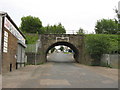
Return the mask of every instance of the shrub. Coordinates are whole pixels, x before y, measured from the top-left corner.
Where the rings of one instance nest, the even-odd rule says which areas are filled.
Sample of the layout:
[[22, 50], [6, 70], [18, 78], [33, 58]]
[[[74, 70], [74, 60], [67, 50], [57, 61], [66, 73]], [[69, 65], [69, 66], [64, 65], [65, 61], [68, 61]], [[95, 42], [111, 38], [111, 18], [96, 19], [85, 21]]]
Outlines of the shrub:
[[120, 55], [120, 48], [118, 46], [118, 42], [120, 42], [120, 37], [119, 39], [118, 35], [103, 34], [88, 34], [90, 35], [86, 35], [85, 39], [85, 43], [86, 51], [94, 60], [92, 64], [93, 65], [100, 65], [100, 61], [102, 53], [103, 54], [110, 54], [119, 53]]
[[107, 35], [108, 39], [108, 42], [110, 42], [109, 52], [107, 52], [111, 54], [118, 53], [120, 54], [120, 48], [118, 48], [118, 43], [120, 40], [120, 38], [118, 38], [118, 35]]
[[87, 51], [94, 60], [92, 63], [92, 65], [100, 65], [100, 61], [102, 54], [107, 53], [109, 52], [110, 42], [108, 41], [108, 37], [106, 35], [98, 34], [88, 34], [90, 35], [86, 35], [85, 42], [86, 51]]
[[26, 44], [35, 44], [39, 37], [38, 38], [38, 34], [29, 34], [27, 33], [25, 34], [26, 38]]

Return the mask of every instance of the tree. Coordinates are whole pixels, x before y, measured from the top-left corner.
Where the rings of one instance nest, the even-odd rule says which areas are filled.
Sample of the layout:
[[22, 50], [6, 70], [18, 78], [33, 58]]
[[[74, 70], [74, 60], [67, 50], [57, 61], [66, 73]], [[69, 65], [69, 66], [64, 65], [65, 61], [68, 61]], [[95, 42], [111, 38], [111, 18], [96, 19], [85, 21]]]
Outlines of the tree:
[[24, 17], [22, 17], [21, 20], [21, 24], [20, 28], [23, 32], [30, 33], [41, 33], [42, 32], [41, 27], [42, 27], [42, 23], [38, 17], [28, 16]]
[[103, 20], [98, 20], [96, 24], [95, 29], [96, 34], [118, 34], [116, 33], [120, 30], [118, 30], [118, 25], [114, 20], [110, 19], [101, 19]]
[[81, 28], [79, 28], [78, 32], [75, 33], [79, 34], [84, 34], [86, 32]]
[[110, 44], [109, 40], [107, 35], [97, 34], [88, 34], [90, 35], [86, 35], [85, 42], [85, 46], [86, 50], [89, 54], [94, 60], [92, 64], [95, 65], [100, 65], [100, 61], [102, 54], [105, 54], [109, 52]]
[[[115, 20], [118, 25], [118, 28], [119, 26], [120, 27], [120, 14], [118, 10], [119, 9], [114, 9], [115, 12], [117, 16], [117, 20], [116, 18]], [[120, 34], [120, 28], [119, 28], [118, 29], [117, 35], [118, 34]]]
[[64, 51], [64, 47], [62, 45], [59, 49], [59, 50]]
[[43, 33], [50, 34], [62, 34], [66, 33], [66, 31], [64, 27], [64, 25], [63, 27], [61, 23], [57, 24], [59, 25], [52, 25], [54, 26], [50, 25], [52, 26], [48, 25], [46, 27], [42, 27], [42, 30], [45, 32]]
[[66, 33], [66, 31], [64, 27], [64, 25], [63, 27], [61, 23], [60, 22], [56, 28], [56, 32], [60, 34], [62, 34]]
[[[114, 9], [115, 13], [117, 14], [117, 19], [115, 19], [117, 21], [118, 24], [120, 19], [120, 15], [118, 9]], [[118, 20], [117, 20], [118, 19]]]
[[51, 50], [51, 53], [53, 53], [56, 49], [54, 46]]

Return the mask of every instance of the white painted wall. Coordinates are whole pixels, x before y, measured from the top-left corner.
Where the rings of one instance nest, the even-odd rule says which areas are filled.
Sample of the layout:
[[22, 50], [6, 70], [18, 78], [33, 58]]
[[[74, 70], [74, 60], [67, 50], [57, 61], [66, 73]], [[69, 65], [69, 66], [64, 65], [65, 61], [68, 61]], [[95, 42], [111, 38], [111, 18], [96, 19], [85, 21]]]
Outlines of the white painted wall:
[[118, 54], [103, 54], [101, 60], [102, 63], [105, 63], [113, 67], [118, 67], [119, 59], [120, 55]]

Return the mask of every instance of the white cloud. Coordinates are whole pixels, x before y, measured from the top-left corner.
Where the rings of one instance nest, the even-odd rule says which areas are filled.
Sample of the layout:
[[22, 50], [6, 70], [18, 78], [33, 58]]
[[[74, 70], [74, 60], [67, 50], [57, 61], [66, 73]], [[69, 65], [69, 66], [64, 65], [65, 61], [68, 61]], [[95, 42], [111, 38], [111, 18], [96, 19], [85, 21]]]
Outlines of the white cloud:
[[30, 15], [39, 17], [43, 23], [44, 27], [45, 26], [48, 24], [52, 25], [57, 23], [60, 22], [64, 25], [67, 30], [77, 30], [81, 27], [89, 32], [95, 31], [94, 30], [95, 23], [98, 19], [107, 18], [114, 18], [115, 16], [115, 14], [113, 10], [117, 4], [119, 0], [1, 0], [0, 2], [0, 6], [1, 10], [0, 11], [7, 11], [8, 13], [14, 21], [19, 27], [20, 23], [20, 18], [23, 16]]

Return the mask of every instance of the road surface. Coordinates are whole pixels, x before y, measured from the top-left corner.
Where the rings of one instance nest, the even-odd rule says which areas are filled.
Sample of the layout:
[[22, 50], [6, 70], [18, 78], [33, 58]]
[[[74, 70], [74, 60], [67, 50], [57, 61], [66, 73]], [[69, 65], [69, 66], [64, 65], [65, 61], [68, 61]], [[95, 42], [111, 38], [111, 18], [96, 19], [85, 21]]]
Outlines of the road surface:
[[2, 86], [2, 75], [0, 73], [0, 90], [1, 90]]
[[[71, 57], [73, 56], [61, 53], [58, 56], [58, 53], [54, 54], [53, 56], [52, 54], [48, 56], [48, 63], [40, 65], [29, 65], [23, 68], [21, 68], [12, 72], [4, 74], [2, 78], [3, 80], [3, 88], [118, 88], [118, 73], [117, 69], [114, 69], [102, 67], [97, 67], [87, 66], [75, 63], [73, 63], [74, 61]], [[57, 57], [59, 57], [58, 60], [57, 59]], [[70, 60], [67, 59], [70, 58]], [[55, 58], [56, 60], [54, 60]]]
[[65, 63], [71, 63], [75, 62], [74, 57], [73, 59], [73, 54], [65, 54], [62, 52], [58, 52], [60, 53], [53, 52], [55, 53], [50, 54], [47, 56], [48, 60], [46, 61], [51, 62]]

